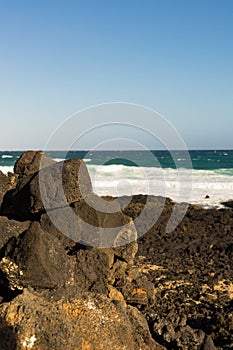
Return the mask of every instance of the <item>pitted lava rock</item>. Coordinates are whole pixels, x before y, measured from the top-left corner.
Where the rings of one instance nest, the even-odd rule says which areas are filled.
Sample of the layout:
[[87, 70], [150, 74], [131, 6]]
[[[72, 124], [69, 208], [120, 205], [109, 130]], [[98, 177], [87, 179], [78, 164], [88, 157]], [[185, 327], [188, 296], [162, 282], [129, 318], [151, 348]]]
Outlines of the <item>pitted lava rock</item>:
[[[187, 350], [233, 350], [233, 213], [231, 209], [204, 209], [200, 207], [183, 203], [177, 205], [168, 198], [140, 195], [129, 198], [124, 196], [117, 199], [109, 196], [101, 197], [93, 194], [89, 175], [83, 161], [76, 159], [56, 163], [46, 155], [41, 167], [43, 152], [28, 151], [15, 164], [15, 174], [4, 175], [0, 173], [0, 196], [1, 212], [0, 225], [0, 350], [11, 349], [22, 350], [28, 348], [44, 350], [48, 349], [91, 350], [115, 349], [140, 350], [158, 349]], [[173, 212], [172, 225], [178, 220], [185, 209], [186, 215], [174, 230], [168, 230], [168, 222]], [[103, 237], [101, 228], [107, 229], [107, 236]], [[58, 191], [62, 181], [63, 195]], [[106, 214], [110, 207], [116, 209]], [[72, 220], [77, 216], [81, 220]], [[65, 196], [66, 204], [62, 205]], [[124, 241], [129, 243], [121, 246]], [[113, 244], [108, 246], [110, 240]]]

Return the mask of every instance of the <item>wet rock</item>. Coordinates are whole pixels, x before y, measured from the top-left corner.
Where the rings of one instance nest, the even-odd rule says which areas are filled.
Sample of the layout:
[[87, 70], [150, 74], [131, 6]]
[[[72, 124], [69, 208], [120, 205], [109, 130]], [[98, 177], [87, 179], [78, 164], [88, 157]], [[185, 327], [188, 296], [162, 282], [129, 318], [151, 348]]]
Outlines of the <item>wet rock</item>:
[[8, 218], [4, 217], [0, 217], [0, 249], [6, 244], [9, 239], [13, 237], [17, 237], [23, 232], [29, 228], [30, 223], [29, 221], [21, 222], [14, 220], [9, 220]]
[[35, 174], [36, 173], [41, 169], [45, 167], [47, 167], [56, 163], [54, 160], [47, 156], [44, 152], [40, 151], [28, 151], [24, 153], [23, 153], [20, 157], [16, 162], [14, 168], [14, 173], [19, 175], [21, 177]]
[[111, 301], [106, 297], [76, 290], [68, 297], [68, 292], [60, 292], [67, 297], [57, 298], [56, 294], [51, 295], [50, 300], [31, 292], [24, 290], [23, 294], [18, 296], [9, 303], [0, 305], [0, 316], [12, 332], [8, 339], [5, 339], [4, 346], [0, 350], [9, 350], [16, 339], [16, 350], [22, 350], [26, 348], [32, 348], [36, 350], [43, 350], [52, 349], [61, 350], [65, 349], [74, 350], [102, 350], [109, 349], [120, 350], [124, 349], [131, 350], [137, 350], [141, 349], [146, 350], [162, 350], [163, 348], [154, 341], [151, 337], [146, 323], [138, 311], [131, 308], [127, 309], [120, 304]]
[[80, 200], [88, 194], [92, 192], [92, 187], [89, 175], [85, 163], [79, 159], [70, 159], [63, 162], [55, 163], [53, 165], [43, 168], [39, 172], [21, 177], [18, 182], [16, 189], [10, 193], [8, 195], [4, 200], [2, 211], [4, 215], [21, 220], [39, 220], [40, 216], [47, 210], [50, 210], [67, 206], [72, 203]]
[[70, 278], [71, 269], [70, 262], [59, 241], [41, 229], [39, 223], [35, 222], [30, 225], [28, 230], [23, 233], [17, 238], [11, 238], [4, 248], [4, 257], [1, 259], [0, 266], [2, 276], [1, 283], [5, 288], [9, 288], [9, 290], [21, 290], [26, 287], [30, 286], [36, 289], [49, 288], [53, 288], [65, 284]]

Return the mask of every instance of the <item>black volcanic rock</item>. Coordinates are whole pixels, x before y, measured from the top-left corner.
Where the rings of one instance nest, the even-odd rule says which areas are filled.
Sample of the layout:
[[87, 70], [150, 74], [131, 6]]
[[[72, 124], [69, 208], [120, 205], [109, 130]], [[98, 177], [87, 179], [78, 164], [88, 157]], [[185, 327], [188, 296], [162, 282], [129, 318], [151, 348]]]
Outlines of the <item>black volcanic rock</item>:
[[[18, 166], [19, 182], [15, 190], [15, 179], [10, 189], [4, 196], [4, 205], [14, 218], [39, 220], [28, 227], [30, 222], [20, 222], [0, 217], [0, 242], [1, 246], [0, 267], [0, 348], [9, 349], [13, 346], [20, 350], [32, 344], [35, 348], [76, 349], [146, 349], [189, 350], [231, 350], [233, 345], [233, 211], [228, 209], [208, 210], [189, 204], [185, 217], [173, 231], [167, 232], [166, 228], [176, 203], [160, 197], [138, 195], [129, 200], [126, 196], [116, 199], [106, 195], [103, 199], [92, 193], [91, 185], [81, 190], [75, 169], [79, 168], [80, 161], [70, 161], [62, 182], [68, 205], [63, 206], [56, 174], [62, 174], [62, 167], [56, 163], [37, 172], [38, 159], [34, 158], [34, 166]], [[42, 186], [49, 210], [45, 212], [38, 183], [40, 174], [45, 181]], [[145, 228], [153, 214], [155, 218], [153, 226], [137, 240], [139, 232]], [[137, 220], [143, 210], [145, 214], [144, 220]], [[89, 177], [84, 176], [88, 184]]]
[[70, 277], [70, 264], [69, 259], [59, 241], [41, 229], [39, 223], [33, 221], [28, 230], [23, 233], [17, 238], [11, 238], [4, 248], [5, 253], [0, 263], [1, 274], [4, 276], [3, 285], [11, 290], [21, 290], [26, 287], [32, 287], [36, 289], [49, 288], [53, 288], [65, 284]]
[[16, 189], [10, 192], [5, 196], [2, 208], [3, 215], [21, 220], [33, 220], [37, 219], [47, 210], [68, 206], [70, 204], [83, 198], [92, 192], [92, 187], [91, 182], [85, 163], [79, 159], [70, 159], [63, 162], [55, 163], [52, 165], [42, 169], [36, 173], [20, 177]]
[[114, 254], [113, 250], [109, 249], [100, 249], [95, 248], [86, 250], [81, 249], [77, 252], [76, 257], [76, 263], [75, 284], [81, 288], [87, 290], [104, 294], [108, 294], [108, 285], [111, 273], [110, 269], [114, 262]]
[[228, 208], [229, 208], [233, 209], [233, 200], [228, 200], [230, 201], [222, 202], [221, 204]]
[[25, 176], [32, 175], [36, 173], [42, 168], [44, 168], [52, 165], [56, 162], [45, 154], [44, 152], [40, 151], [28, 151], [24, 153], [23, 153], [20, 157], [16, 162], [14, 168], [14, 173], [19, 175], [20, 177]]
[[[58, 226], [57, 228], [52, 221], [47, 213], [42, 214], [41, 218], [40, 219], [40, 224], [42, 229], [58, 239], [64, 248], [65, 250], [70, 251], [76, 246], [78, 240], [79, 234], [77, 231], [77, 228], [75, 224], [70, 216], [70, 211], [66, 209], [62, 208], [57, 208], [59, 209], [54, 209], [52, 213], [53, 214], [52, 218], [56, 216], [56, 223]], [[69, 232], [72, 232], [72, 237], [75, 238], [75, 234], [77, 234], [77, 240], [74, 240], [69, 237]], [[60, 230], [58, 228], [59, 226]]]
[[94, 194], [92, 194], [83, 199], [74, 203], [73, 208], [75, 213], [79, 219], [79, 224], [80, 240], [91, 246], [102, 247], [114, 247], [115, 251], [114, 253], [129, 264], [136, 254], [137, 250], [137, 232], [133, 220], [122, 212], [118, 203], [109, 202]]
[[[232, 210], [224, 209], [217, 210], [213, 209], [204, 209], [198, 206], [190, 205], [184, 218], [177, 228], [171, 232], [166, 232], [166, 226], [172, 212], [172, 204], [167, 202], [160, 217], [149, 231], [138, 240], [138, 258], [144, 258], [143, 263], [145, 267], [149, 281], [153, 283], [155, 293], [154, 306], [145, 306], [142, 310], [153, 330], [153, 337], [168, 349], [180, 350], [193, 349], [198, 350], [210, 344], [218, 349], [231, 350], [233, 343], [233, 326], [232, 319], [233, 313], [232, 294], [233, 268], [233, 215]], [[125, 207], [124, 212], [134, 218], [141, 214], [143, 198]], [[211, 335], [208, 340], [206, 335]], [[206, 338], [203, 341], [203, 333]]]
[[0, 209], [2, 204], [2, 203], [4, 199], [5, 194], [10, 190], [16, 186], [17, 176], [13, 175], [15, 174], [9, 174], [11, 175], [7, 176], [0, 171]]
[[28, 221], [22, 222], [14, 220], [9, 220], [8, 218], [4, 217], [0, 217], [0, 249], [6, 244], [9, 239], [13, 237], [17, 237], [23, 232], [29, 228], [30, 222]]

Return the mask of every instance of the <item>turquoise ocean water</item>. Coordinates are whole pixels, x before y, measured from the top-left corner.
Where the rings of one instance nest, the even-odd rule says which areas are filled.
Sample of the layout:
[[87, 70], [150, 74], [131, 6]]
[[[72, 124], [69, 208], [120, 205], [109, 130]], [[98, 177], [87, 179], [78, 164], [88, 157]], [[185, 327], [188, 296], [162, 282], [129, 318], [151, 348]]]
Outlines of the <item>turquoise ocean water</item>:
[[[46, 152], [49, 156], [58, 161], [67, 158], [82, 158], [86, 162], [93, 184], [95, 192], [101, 195], [109, 194], [112, 195], [128, 195], [141, 193], [167, 196], [177, 201], [188, 201], [192, 203], [200, 204], [206, 207], [218, 207], [222, 201], [233, 198], [233, 150], [191, 150], [188, 155], [182, 151], [174, 151], [170, 153], [167, 151], [71, 151], [67, 152], [63, 151], [56, 151]], [[20, 156], [24, 152], [20, 151], [2, 151], [0, 154], [0, 170], [6, 173], [13, 170], [14, 163]]]
[[[167, 169], [172, 168], [176, 168], [176, 165], [173, 159], [175, 159], [181, 168], [189, 168], [189, 164], [187, 164], [186, 155], [183, 151], [174, 151], [171, 153], [167, 151], [119, 151], [71, 151], [67, 152], [63, 151], [51, 151], [46, 153], [54, 159], [75, 158], [86, 158], [89, 164], [100, 165], [110, 165], [115, 164], [127, 166], [159, 167]], [[225, 174], [233, 177], [233, 150], [199, 150], [197, 151], [193, 150], [189, 152], [192, 163], [193, 170], [208, 170], [220, 174]], [[12, 167], [16, 161], [23, 152], [21, 151], [2, 151], [0, 154], [0, 170], [3, 167]], [[153, 153], [154, 159], [151, 157]]]

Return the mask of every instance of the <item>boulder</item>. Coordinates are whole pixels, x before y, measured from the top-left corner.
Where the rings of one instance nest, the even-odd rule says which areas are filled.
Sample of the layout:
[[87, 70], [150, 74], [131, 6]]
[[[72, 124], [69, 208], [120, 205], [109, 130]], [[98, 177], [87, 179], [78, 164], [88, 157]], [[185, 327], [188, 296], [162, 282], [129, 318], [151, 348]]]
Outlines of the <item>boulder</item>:
[[103, 296], [76, 290], [72, 293], [61, 291], [62, 299], [59, 295], [59, 291], [51, 294], [50, 298], [40, 296], [36, 293], [24, 289], [23, 293], [10, 302], [6, 303], [0, 305], [0, 317], [2, 321], [0, 329], [1, 350], [13, 349], [18, 350], [28, 349], [41, 350], [53, 349], [60, 350], [103, 350], [108, 349], [121, 350], [125, 349], [130, 350], [160, 350], [165, 349], [152, 339], [146, 322], [138, 310], [125, 307], [119, 302], [114, 302]]
[[66, 251], [67, 249], [67, 252], [72, 252], [75, 248], [77, 243], [76, 240], [69, 238], [69, 233], [72, 232], [73, 239], [77, 231], [77, 229], [74, 222], [70, 216], [70, 212], [69, 208], [59, 208], [52, 211], [52, 219], [54, 216], [56, 221], [54, 221], [58, 224], [58, 228], [60, 225], [60, 230], [54, 225], [49, 216], [47, 213], [42, 214], [41, 218], [40, 219], [40, 224], [42, 229], [58, 239], [63, 246]]
[[[42, 215], [40, 221], [42, 228], [57, 238], [63, 243], [65, 248], [70, 249], [74, 252], [75, 250], [76, 243], [89, 247], [113, 248], [116, 256], [128, 264], [132, 264], [138, 248], [137, 243], [137, 231], [131, 218], [126, 215], [117, 207], [115, 212], [111, 213], [104, 207], [107, 203], [102, 204], [101, 198], [94, 194], [92, 194], [77, 202], [73, 203], [71, 207], [58, 208]], [[98, 203], [100, 200], [100, 206]]]
[[[64, 207], [83, 198], [88, 194], [92, 192], [92, 187], [91, 182], [85, 163], [79, 159], [69, 159], [44, 168], [38, 172], [20, 177], [16, 189], [8, 195], [3, 204], [3, 210], [4, 215], [21, 220], [37, 220], [47, 210]], [[23, 174], [27, 174], [26, 170]]]
[[16, 162], [14, 168], [14, 173], [19, 175], [21, 177], [35, 174], [36, 173], [42, 168], [47, 167], [56, 163], [54, 160], [47, 156], [44, 152], [40, 151], [28, 151], [24, 153], [20, 156], [20, 157]]
[[69, 259], [59, 241], [46, 232], [41, 229], [39, 223], [33, 222], [28, 229], [17, 238], [14, 237], [10, 239], [4, 248], [4, 255], [0, 262], [1, 277], [1, 285], [6, 288], [12, 291], [17, 290], [19, 291], [28, 286], [38, 289], [47, 288], [53, 288], [68, 282], [71, 276], [71, 267]]
[[115, 254], [128, 263], [132, 262], [137, 252], [137, 232], [132, 219], [122, 212], [118, 203], [107, 201], [100, 197], [94, 194], [90, 194], [86, 198], [74, 203], [73, 205], [74, 211], [77, 216], [80, 235], [79, 240], [87, 245], [98, 247], [114, 248]]
[[[102, 202], [99, 196], [92, 194], [83, 199], [74, 203], [73, 208], [59, 208], [42, 215], [40, 221], [42, 228], [60, 241], [64, 248], [71, 255], [75, 257], [76, 261], [75, 283], [82, 289], [101, 293], [108, 294], [110, 286], [120, 280], [124, 281], [129, 268], [133, 263], [138, 248], [136, 239], [137, 233], [131, 218], [128, 217], [121, 212], [119, 207], [117, 207], [118, 211], [112, 213], [108, 211], [106, 207], [108, 203]], [[115, 246], [117, 241], [125, 244], [121, 246]], [[104, 241], [107, 247], [102, 247]], [[58, 227], [54, 226], [53, 220]], [[92, 243], [94, 247], [90, 247]], [[102, 229], [105, 229], [104, 234]]]

